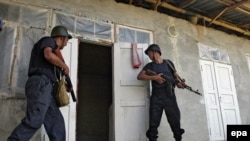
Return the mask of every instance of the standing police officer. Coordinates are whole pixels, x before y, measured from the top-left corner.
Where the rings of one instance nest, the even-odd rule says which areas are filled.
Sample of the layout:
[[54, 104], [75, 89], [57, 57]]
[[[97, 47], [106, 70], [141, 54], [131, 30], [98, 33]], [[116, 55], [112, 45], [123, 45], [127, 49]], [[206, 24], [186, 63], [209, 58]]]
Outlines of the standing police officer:
[[60, 111], [52, 94], [52, 90], [53, 84], [56, 80], [55, 71], [55, 66], [61, 68], [66, 76], [69, 72], [69, 68], [61, 59], [56, 56], [55, 51], [57, 49], [63, 49], [67, 45], [67, 41], [72, 38], [72, 37], [64, 26], [57, 26], [52, 29], [51, 37], [44, 37], [39, 40], [34, 46], [32, 50], [31, 55], [28, 73], [29, 78], [26, 83], [25, 89], [25, 93], [27, 98], [27, 104], [26, 115], [22, 121], [14, 130], [8, 138], [7, 141], [28, 141], [43, 124], [49, 137], [50, 141], [66, 141], [65, 129], [65, 125], [63, 117]]
[[[166, 115], [175, 139], [177, 141], [181, 141], [182, 137], [183, 132], [184, 134], [184, 129], [181, 129], [180, 124], [180, 111], [178, 107], [174, 90], [175, 85], [177, 85], [179, 89], [180, 88], [184, 88], [185, 84], [179, 81], [174, 79], [173, 72], [168, 64], [169, 63], [173, 66], [174, 66], [172, 62], [168, 62], [165, 60], [161, 58], [161, 51], [158, 45], [156, 44], [152, 44], [146, 49], [145, 54], [147, 54], [152, 61], [144, 66], [144, 67], [138, 75], [137, 78], [139, 80], [151, 80], [152, 82], [152, 95], [150, 98], [150, 119], [149, 128], [146, 134], [149, 139], [149, 141], [157, 141], [158, 136], [158, 127], [159, 127], [163, 111], [164, 110]], [[157, 73], [157, 75], [148, 75], [147, 73], [147, 69], [149, 69]], [[167, 75], [172, 79], [171, 81], [165, 80], [161, 75], [163, 74]]]

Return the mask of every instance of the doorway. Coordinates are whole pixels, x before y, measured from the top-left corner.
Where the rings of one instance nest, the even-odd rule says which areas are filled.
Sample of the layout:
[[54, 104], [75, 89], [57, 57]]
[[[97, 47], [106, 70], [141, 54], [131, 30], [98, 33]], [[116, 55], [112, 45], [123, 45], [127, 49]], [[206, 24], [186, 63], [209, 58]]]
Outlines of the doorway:
[[112, 48], [109, 46], [99, 45], [85, 42], [81, 42], [79, 46], [78, 69], [78, 97], [77, 112], [76, 135], [76, 141], [109, 141], [109, 109], [112, 103]]

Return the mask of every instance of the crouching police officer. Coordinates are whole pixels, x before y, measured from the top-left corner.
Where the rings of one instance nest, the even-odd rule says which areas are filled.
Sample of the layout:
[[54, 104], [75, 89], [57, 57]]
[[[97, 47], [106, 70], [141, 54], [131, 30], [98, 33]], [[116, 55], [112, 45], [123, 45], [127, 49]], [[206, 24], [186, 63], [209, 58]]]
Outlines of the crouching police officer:
[[26, 115], [18, 126], [14, 130], [8, 138], [7, 141], [28, 141], [43, 124], [47, 133], [49, 137], [50, 141], [66, 141], [65, 129], [65, 125], [63, 117], [58, 107], [52, 94], [52, 84], [56, 81], [55, 70], [55, 66], [61, 68], [66, 76], [69, 72], [69, 68], [60, 58], [56, 56], [55, 51], [57, 49], [63, 49], [67, 44], [68, 40], [72, 38], [72, 37], [64, 26], [57, 26], [52, 29], [51, 37], [44, 37], [39, 40], [33, 47], [31, 54], [30, 62], [28, 72], [29, 77], [26, 83], [25, 88], [25, 94], [27, 98], [27, 104]]
[[[182, 137], [183, 132], [184, 134], [184, 129], [181, 129], [180, 124], [180, 111], [178, 107], [174, 90], [175, 85], [177, 85], [179, 89], [180, 88], [184, 88], [184, 83], [174, 79], [173, 72], [168, 63], [170, 63], [174, 67], [173, 63], [171, 61], [167, 62], [167, 60], [162, 59], [161, 56], [161, 51], [158, 45], [156, 44], [152, 44], [147, 48], [145, 52], [152, 61], [144, 66], [144, 67], [138, 75], [137, 78], [139, 80], [152, 80], [152, 94], [150, 98], [150, 118], [149, 128], [146, 134], [146, 135], [149, 139], [149, 141], [157, 141], [158, 136], [158, 127], [159, 127], [163, 111], [164, 110], [166, 115], [175, 139], [177, 141], [181, 141]], [[157, 75], [149, 75], [147, 72], [148, 68], [149, 69], [157, 73]], [[170, 77], [171, 79], [170, 80], [166, 80], [160, 75], [164, 74]]]

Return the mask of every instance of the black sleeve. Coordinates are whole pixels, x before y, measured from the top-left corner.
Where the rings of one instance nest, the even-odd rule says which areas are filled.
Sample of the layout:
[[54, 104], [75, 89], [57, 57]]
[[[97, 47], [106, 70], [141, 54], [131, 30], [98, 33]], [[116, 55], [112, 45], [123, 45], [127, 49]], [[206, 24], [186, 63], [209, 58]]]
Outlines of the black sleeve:
[[47, 47], [51, 47], [53, 51], [56, 50], [57, 46], [55, 40], [53, 38], [47, 37], [48, 38], [44, 38], [41, 43], [41, 47], [40, 45], [41, 50], [42, 50]]
[[152, 62], [151, 62], [147, 64], [143, 67], [143, 70], [147, 71], [145, 70], [149, 69], [152, 70]]

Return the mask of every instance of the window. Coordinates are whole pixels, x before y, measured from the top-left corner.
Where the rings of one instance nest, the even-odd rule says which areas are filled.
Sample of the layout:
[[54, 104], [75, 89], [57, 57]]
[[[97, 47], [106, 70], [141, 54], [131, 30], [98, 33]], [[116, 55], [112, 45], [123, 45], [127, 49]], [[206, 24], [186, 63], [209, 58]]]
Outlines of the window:
[[134, 28], [126, 26], [118, 25], [116, 30], [117, 30], [116, 40], [118, 40], [115, 42], [123, 42], [134, 43], [149, 44], [153, 43], [153, 35], [152, 31], [150, 31]]
[[5, 68], [0, 70], [0, 91], [3, 92], [15, 91], [15, 93], [19, 93], [23, 94], [24, 92], [25, 83], [28, 77], [27, 76], [28, 67], [29, 63], [29, 59], [30, 53], [34, 43], [39, 39], [46, 34], [46, 28], [48, 27], [49, 19], [49, 9], [38, 7], [28, 7], [24, 5], [18, 4], [14, 4], [4, 3], [0, 2], [0, 15], [3, 19], [6, 24], [3, 28], [2, 32], [0, 32], [0, 59], [3, 63], [0, 64], [0, 68]]
[[71, 15], [67, 15], [62, 13], [56, 12], [55, 15], [55, 25], [64, 25], [70, 32], [75, 34], [78, 37], [80, 37], [87, 40], [96, 40], [94, 41], [103, 40], [113, 42], [113, 24], [107, 21], [92, 20], [87, 18]]
[[227, 52], [223, 50], [221, 50], [217, 48], [213, 48], [200, 43], [198, 44], [199, 48], [199, 51], [200, 57], [204, 59], [208, 59], [212, 61], [216, 61], [228, 64], [230, 64], [230, 60]]

